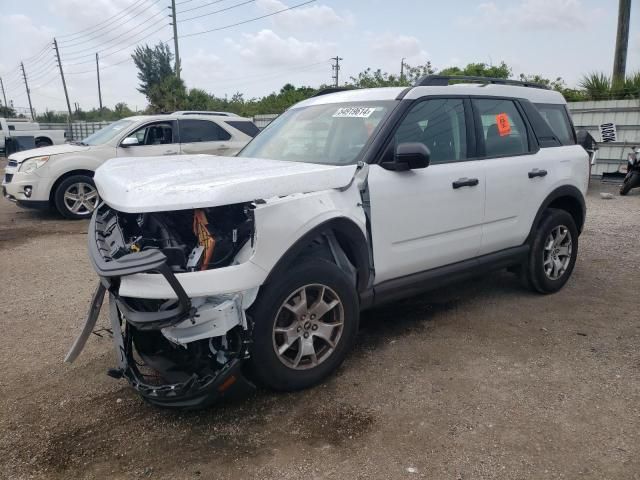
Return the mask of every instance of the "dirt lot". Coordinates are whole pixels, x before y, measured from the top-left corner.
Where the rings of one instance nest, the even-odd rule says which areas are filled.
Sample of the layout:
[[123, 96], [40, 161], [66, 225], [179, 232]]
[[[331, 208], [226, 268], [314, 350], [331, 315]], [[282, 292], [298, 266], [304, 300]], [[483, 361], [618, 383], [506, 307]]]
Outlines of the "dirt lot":
[[278, 479], [413, 478], [455, 479], [490, 478], [510, 479], [547, 478], [640, 479], [640, 324], [637, 304], [640, 275], [640, 194], [605, 201], [599, 198], [600, 185], [594, 185], [588, 199], [589, 214], [573, 279], [561, 293], [544, 297], [522, 290], [511, 274], [503, 273], [425, 295], [365, 315], [357, 347], [337, 374], [321, 386], [295, 395], [260, 392], [247, 399], [200, 412], [183, 413], [160, 410], [144, 404], [125, 385], [104, 375], [113, 362], [110, 339], [93, 336], [77, 363], [67, 366], [61, 362], [79, 329], [96, 279], [85, 254], [86, 222], [65, 222], [52, 214], [24, 211], [4, 201], [0, 202], [0, 256], [2, 331], [0, 338], [0, 478], [35, 478]]

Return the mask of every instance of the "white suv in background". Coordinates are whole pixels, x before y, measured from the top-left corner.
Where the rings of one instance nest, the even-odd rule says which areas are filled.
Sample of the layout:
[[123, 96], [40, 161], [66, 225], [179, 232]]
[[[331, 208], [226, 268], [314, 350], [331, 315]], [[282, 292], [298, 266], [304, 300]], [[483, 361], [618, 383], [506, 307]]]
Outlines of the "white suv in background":
[[555, 293], [567, 282], [575, 265], [579, 236], [584, 224], [589, 165], [587, 152], [578, 143], [562, 94], [535, 85], [496, 79], [468, 79], [482, 83], [449, 83], [449, 77], [426, 76], [415, 87], [353, 90], [316, 96], [295, 105], [275, 120], [234, 158], [185, 156], [147, 159], [113, 159], [96, 171], [96, 183], [104, 203], [95, 211], [88, 233], [89, 255], [100, 278], [83, 332], [68, 355], [69, 362], [79, 354], [94, 325], [107, 290], [118, 365], [109, 374], [126, 378], [145, 399], [161, 406], [200, 407], [240, 386], [248, 386], [247, 378], [275, 390], [296, 390], [317, 384], [341, 364], [355, 339], [361, 310], [503, 267], [516, 272], [525, 284], [540, 293]]
[[232, 156], [241, 150], [259, 131], [250, 119], [225, 115], [191, 114], [187, 115], [178, 112], [170, 115], [136, 116], [119, 120], [78, 142], [18, 152], [9, 157], [2, 184], [4, 197], [23, 207], [47, 208], [53, 206], [64, 216], [71, 219], [88, 218], [99, 203], [99, 197], [93, 181], [94, 171], [108, 159], [116, 157], [142, 157], [185, 154], [206, 154]]

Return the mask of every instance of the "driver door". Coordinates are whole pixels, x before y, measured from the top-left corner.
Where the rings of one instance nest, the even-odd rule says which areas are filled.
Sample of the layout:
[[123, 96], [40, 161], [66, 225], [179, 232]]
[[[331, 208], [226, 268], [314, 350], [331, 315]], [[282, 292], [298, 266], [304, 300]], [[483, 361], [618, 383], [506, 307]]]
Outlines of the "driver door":
[[426, 168], [403, 171], [386, 170], [378, 164], [370, 166], [368, 177], [371, 211], [371, 228], [376, 284], [386, 281], [472, 258], [478, 255], [481, 246], [485, 199], [485, 178], [483, 162], [469, 159], [475, 150], [475, 140], [469, 102], [461, 98], [437, 98], [416, 102], [398, 127], [386, 151], [385, 157], [394, 154], [396, 146], [401, 143], [417, 142], [425, 144], [430, 149], [430, 164]]
[[[178, 155], [180, 150], [177, 132], [177, 126], [175, 121], [159, 121], [146, 124], [131, 132], [119, 143], [116, 153], [118, 157], [131, 156], [147, 156]], [[123, 145], [124, 139], [136, 139], [137, 143], [127, 146]]]

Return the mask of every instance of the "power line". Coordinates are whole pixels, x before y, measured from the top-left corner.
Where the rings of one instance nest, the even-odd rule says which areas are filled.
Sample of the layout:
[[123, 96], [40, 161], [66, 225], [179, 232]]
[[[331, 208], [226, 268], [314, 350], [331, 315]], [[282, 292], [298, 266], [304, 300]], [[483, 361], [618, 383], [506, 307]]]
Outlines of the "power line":
[[[101, 54], [101, 58], [108, 57], [118, 53], [138, 44], [143, 40], [150, 37], [156, 33], [169, 26], [169, 24], [164, 24], [159, 28], [140, 38], [118, 50], [113, 51], [103, 55], [103, 52], [110, 50], [118, 46], [119, 45], [114, 45], [103, 50], [97, 50], [97, 52]], [[78, 65], [90, 63], [94, 63], [93, 59], [88, 61], [77, 62], [71, 63], [64, 63], [68, 66]], [[71, 59], [73, 60], [86, 57], [94, 57], [95, 51], [93, 53], [79, 56]], [[128, 38], [136, 37], [134, 36]]]
[[[62, 52], [65, 56], [66, 59], [74, 60], [85, 57], [93, 57], [96, 51], [101, 52], [109, 50], [122, 44], [148, 30], [158, 26], [158, 22], [151, 24], [144, 28], [128, 36], [123, 37], [122, 35], [101, 45], [93, 46], [82, 49], [75, 52]], [[77, 55], [90, 50], [92, 53], [89, 54]], [[123, 36], [126, 33], [131, 33], [129, 31], [123, 32]], [[106, 46], [111, 43], [113, 45]]]
[[[90, 38], [85, 38], [78, 42], [60, 46], [63, 51], [72, 47], [85, 44], [98, 38], [110, 34], [116, 34], [119, 36], [126, 34], [147, 23], [165, 12], [160, 11], [155, 14], [147, 18], [142, 22], [138, 24], [126, 31], [122, 32], [115, 32], [111, 30], [98, 34]], [[140, 15], [135, 15], [137, 16], [132, 17], [118, 25], [118, 29], [119, 28], [130, 21], [138, 17]], [[105, 43], [109, 43], [115, 39], [107, 40], [106, 39]], [[154, 5], [160, 0], [157, 0], [152, 4]], [[77, 52], [69, 52], [72, 53], [79, 53]]]
[[[128, 61], [132, 60], [131, 56], [126, 58], [120, 61], [106, 66], [102, 66], [100, 70], [104, 70], [119, 65]], [[95, 73], [95, 70], [91, 69], [92, 70], [87, 70], [79, 72], [67, 72], [68, 75], [77, 75], [89, 73]]]
[[183, 22], [199, 19], [208, 16], [212, 15], [237, 8], [256, 1], [257, 0], [248, 0], [241, 3], [234, 5], [208, 13], [203, 14], [183, 19], [180, 21]]
[[299, 4], [267, 14], [257, 17], [232, 24], [220, 27], [199, 32], [192, 33], [180, 36], [181, 38], [185, 38], [204, 34], [223, 30], [255, 21], [259, 20], [276, 15], [280, 13], [298, 8], [307, 5], [316, 1], [317, 0], [309, 0]]
[[[180, 14], [195, 10], [223, 2], [224, 0], [218, 0], [211, 2], [198, 6], [190, 8], [178, 12], [176, 13]], [[176, 5], [179, 5], [180, 3], [176, 3]], [[186, 3], [187, 2], [183, 2], [181, 3]]]
[[[79, 35], [92, 30], [98, 31], [104, 28], [115, 21], [116, 17], [120, 17], [121, 15], [131, 11], [134, 7], [136, 5], [147, 0], [137, 0], [134, 4], [124, 9], [110, 17], [105, 20], [94, 25], [70, 34], [60, 35], [59, 38], [66, 38]], [[95, 28], [100, 26], [103, 25], [101, 28], [97, 29]]]

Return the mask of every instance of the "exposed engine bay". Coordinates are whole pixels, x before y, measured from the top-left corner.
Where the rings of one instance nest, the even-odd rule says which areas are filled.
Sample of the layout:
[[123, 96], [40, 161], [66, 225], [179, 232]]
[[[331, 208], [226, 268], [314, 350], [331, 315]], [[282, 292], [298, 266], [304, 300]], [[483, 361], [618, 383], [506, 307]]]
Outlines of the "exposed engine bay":
[[182, 272], [212, 269], [226, 266], [230, 264], [241, 247], [253, 238], [254, 230], [253, 210], [251, 204], [238, 204], [204, 209], [136, 214], [128, 214], [110, 210], [111, 215], [104, 220], [107, 224], [104, 233], [109, 238], [117, 228], [117, 236], [110, 244], [111, 249], [109, 255], [113, 260], [129, 253], [155, 249], [160, 250], [167, 258], [167, 263], [174, 272]]
[[[73, 361], [81, 351], [96, 322], [105, 295], [108, 290], [111, 327], [119, 363], [119, 367], [108, 372], [115, 378], [125, 377], [144, 398], [153, 403], [166, 406], [199, 406], [210, 399], [213, 390], [218, 396], [233, 384], [251, 385], [241, 376], [240, 366], [248, 351], [249, 326], [244, 313], [246, 296], [251, 302], [258, 291], [188, 298], [174, 274], [208, 270], [233, 265], [239, 251], [247, 244], [252, 245], [254, 234], [253, 204], [237, 204], [215, 208], [134, 214], [122, 213], [102, 204], [92, 219], [89, 234], [89, 248], [94, 265], [101, 278], [92, 303], [84, 330], [67, 356], [67, 361]], [[121, 278], [139, 273], [162, 274], [175, 291], [177, 298], [147, 299], [119, 296], [118, 289]]]

